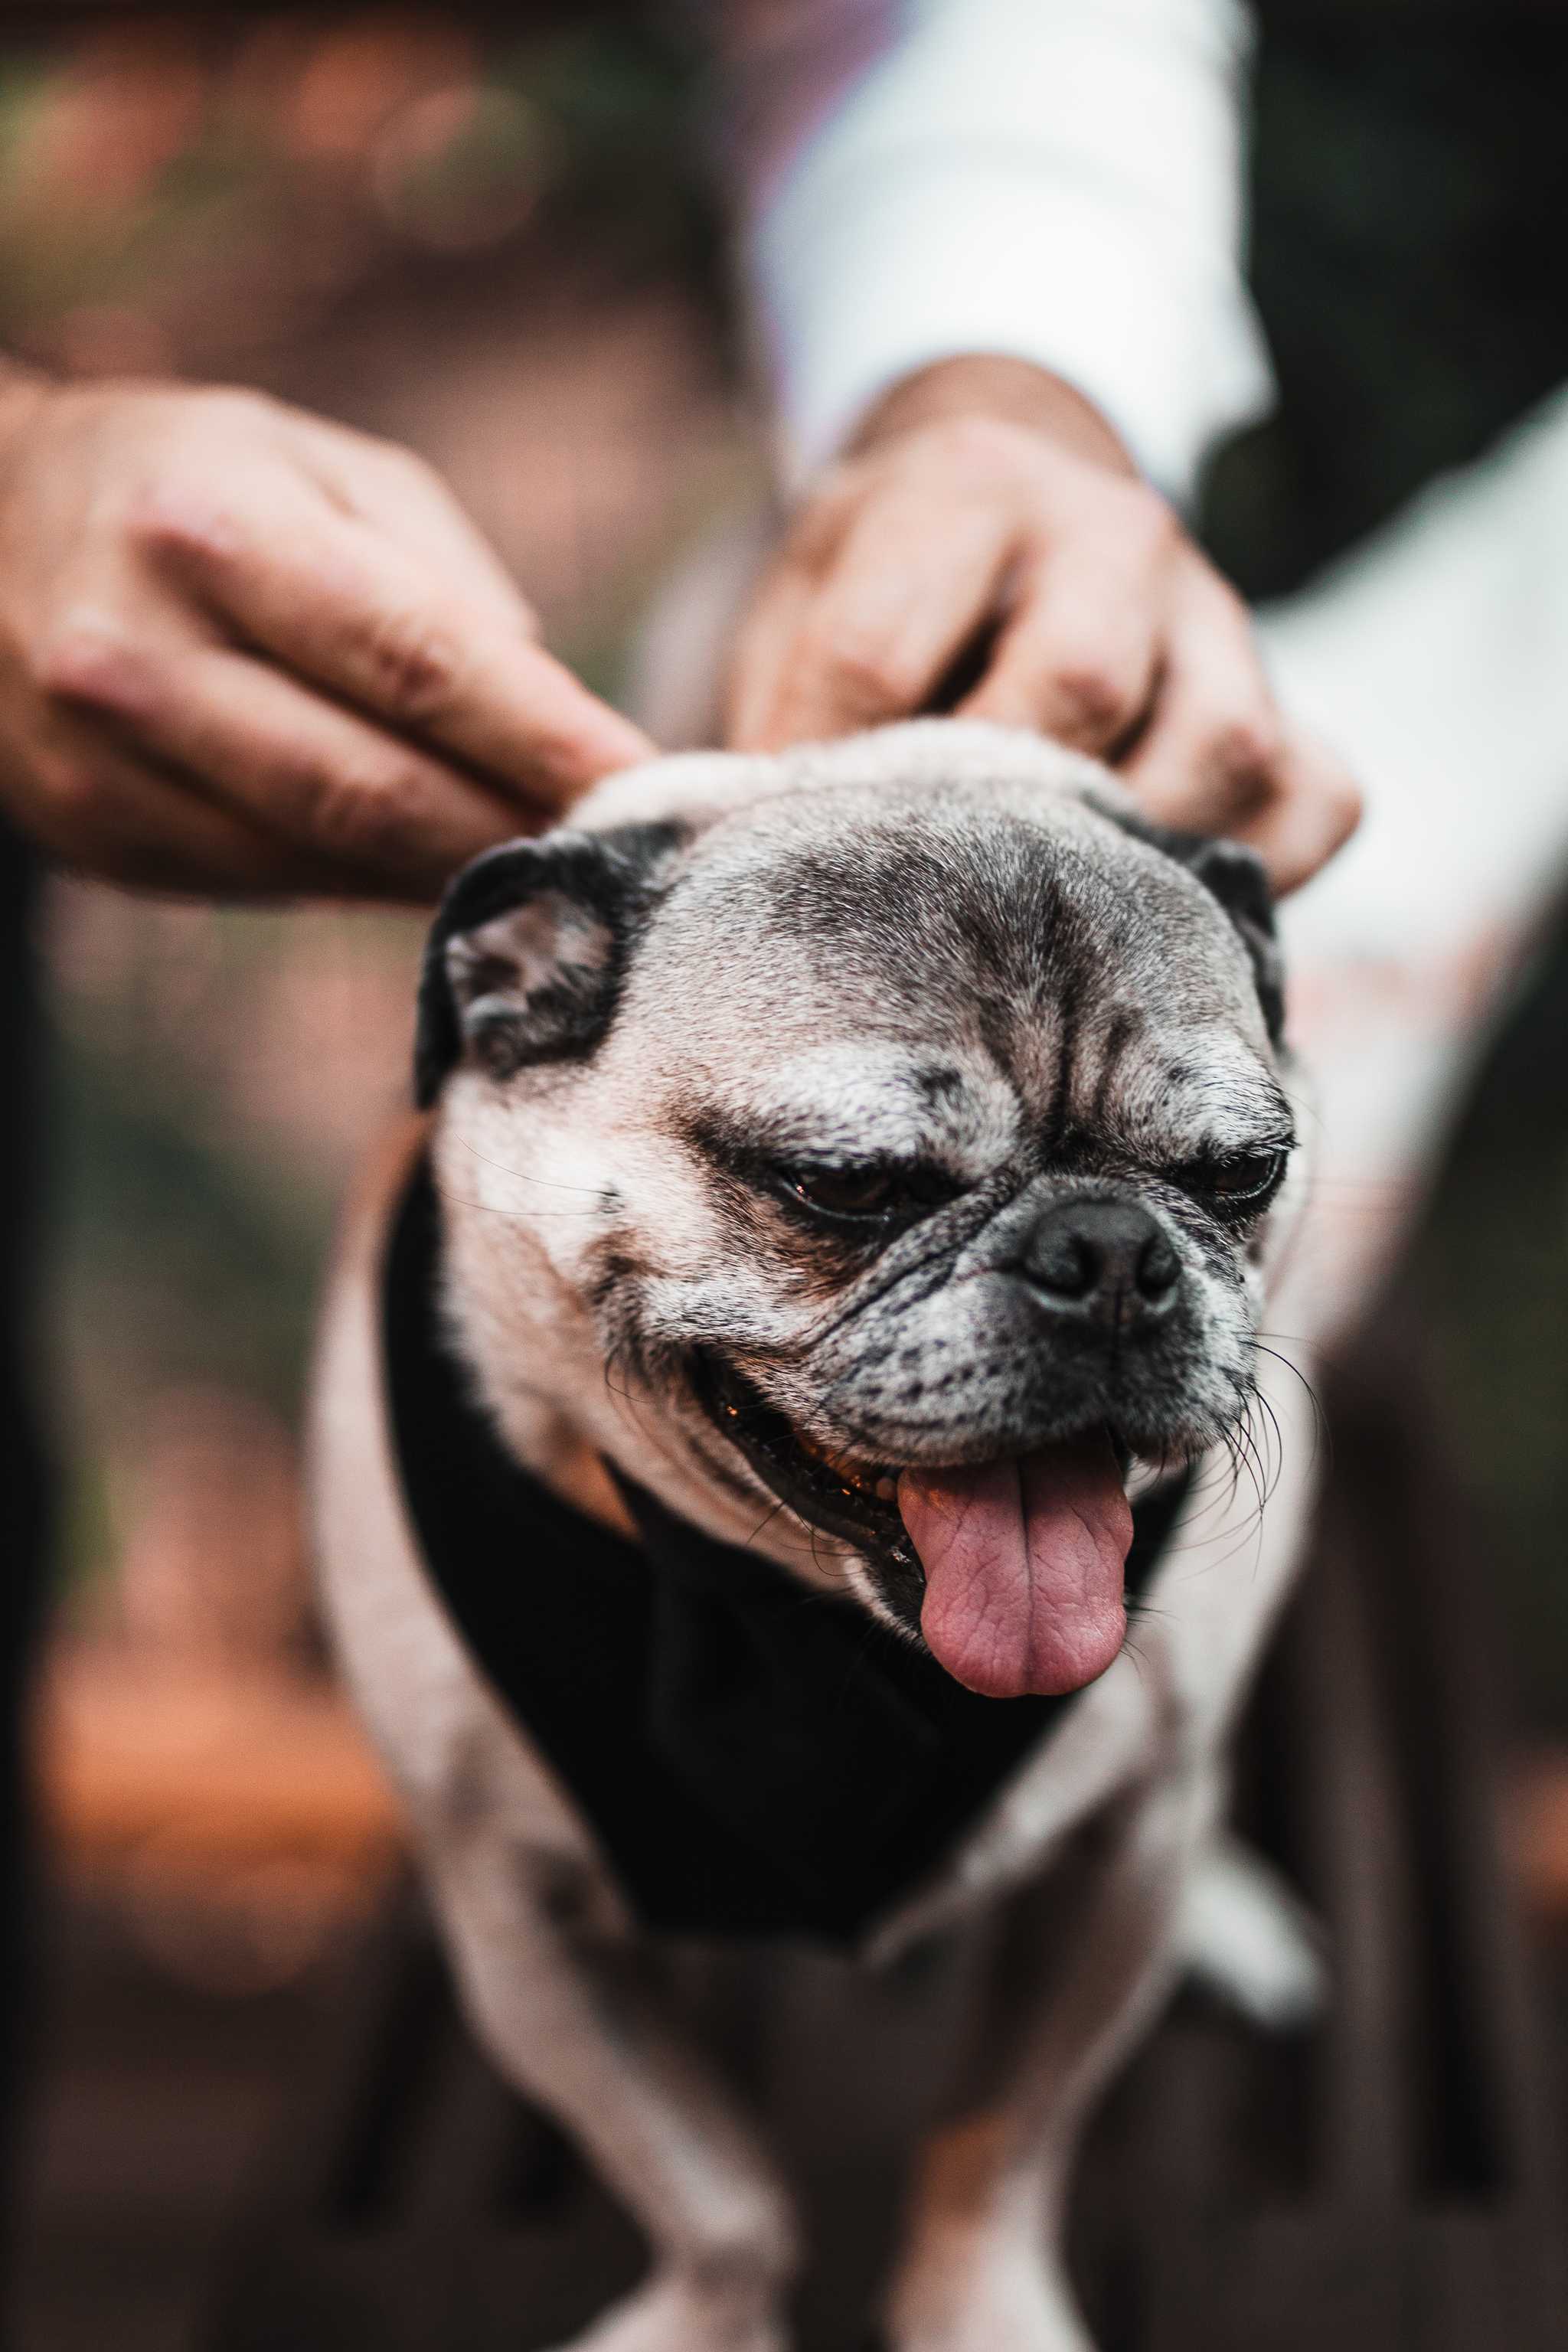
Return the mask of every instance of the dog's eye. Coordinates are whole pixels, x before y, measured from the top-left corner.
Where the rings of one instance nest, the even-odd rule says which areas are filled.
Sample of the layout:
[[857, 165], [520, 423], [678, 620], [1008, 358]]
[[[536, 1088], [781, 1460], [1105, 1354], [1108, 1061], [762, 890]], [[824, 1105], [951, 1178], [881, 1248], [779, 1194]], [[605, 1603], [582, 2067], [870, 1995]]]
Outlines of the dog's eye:
[[919, 1215], [951, 1195], [952, 1188], [933, 1172], [899, 1169], [875, 1164], [831, 1169], [794, 1170], [784, 1172], [782, 1182], [788, 1196], [806, 1208], [829, 1218], [879, 1223]]
[[1207, 1203], [1224, 1213], [1257, 1213], [1279, 1188], [1289, 1156], [1286, 1149], [1279, 1148], [1215, 1157], [1191, 1164], [1180, 1174], [1183, 1185]]

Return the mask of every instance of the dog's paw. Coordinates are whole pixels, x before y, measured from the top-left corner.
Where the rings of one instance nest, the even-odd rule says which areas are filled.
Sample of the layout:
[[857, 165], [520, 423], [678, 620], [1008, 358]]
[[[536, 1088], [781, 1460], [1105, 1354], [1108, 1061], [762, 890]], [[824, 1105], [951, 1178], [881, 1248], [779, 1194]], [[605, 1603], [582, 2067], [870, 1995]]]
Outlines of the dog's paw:
[[709, 2293], [679, 2277], [657, 2276], [556, 2352], [789, 2352], [787, 2335], [781, 2318], [772, 2308], [760, 2310], [753, 2305], [738, 2305], [735, 2295]]
[[914, 2262], [893, 2291], [885, 2322], [884, 2339], [889, 2352], [1095, 2352], [1064, 2278], [1034, 2245], [991, 2249], [971, 2261]]
[[1301, 1902], [1261, 1857], [1229, 1837], [1220, 1837], [1202, 1860], [1186, 1891], [1178, 1931], [1181, 1958], [1188, 1972], [1208, 1990], [1265, 2032], [1290, 2032], [1312, 2023], [1326, 2005], [1329, 1983], [1321, 1930]]

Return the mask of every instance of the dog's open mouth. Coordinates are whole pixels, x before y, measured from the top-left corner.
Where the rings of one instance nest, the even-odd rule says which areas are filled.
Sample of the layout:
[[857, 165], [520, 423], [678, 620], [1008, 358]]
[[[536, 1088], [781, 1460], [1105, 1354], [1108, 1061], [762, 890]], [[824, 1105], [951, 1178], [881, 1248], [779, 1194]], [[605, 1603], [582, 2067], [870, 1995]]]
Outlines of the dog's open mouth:
[[1125, 1633], [1123, 1575], [1133, 1530], [1120, 1449], [1105, 1426], [982, 1465], [916, 1468], [862, 1461], [826, 1448], [802, 1433], [731, 1367], [709, 1358], [699, 1369], [695, 1390], [710, 1417], [773, 1493], [803, 1520], [850, 1546], [882, 1571], [881, 1585], [942, 1665], [967, 1687], [995, 1696], [1063, 1693], [1096, 1678], [1118, 1654]]
[[720, 1432], [742, 1453], [758, 1476], [790, 1509], [823, 1531], [906, 1569], [918, 1568], [917, 1557], [900, 1515], [897, 1498], [899, 1465], [863, 1463], [832, 1453], [801, 1432], [732, 1367], [710, 1357], [700, 1360], [693, 1384], [700, 1402]]

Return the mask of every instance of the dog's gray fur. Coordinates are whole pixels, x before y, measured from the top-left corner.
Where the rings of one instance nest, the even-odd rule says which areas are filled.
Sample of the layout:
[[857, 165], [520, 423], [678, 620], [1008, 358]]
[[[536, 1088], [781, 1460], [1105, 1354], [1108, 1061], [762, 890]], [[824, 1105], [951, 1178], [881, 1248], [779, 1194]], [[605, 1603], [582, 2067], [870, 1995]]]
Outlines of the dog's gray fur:
[[[1085, 2343], [1054, 2249], [1076, 2127], [1171, 1973], [1184, 1896], [1215, 1821], [1225, 1729], [1290, 1568], [1310, 1433], [1253, 1341], [1282, 1200], [1252, 1220], [1226, 1218], [1183, 1171], [1286, 1145], [1294, 1125], [1265, 907], [1242, 854], [1149, 837], [1099, 766], [1014, 731], [933, 720], [777, 758], [690, 754], [603, 785], [563, 835], [495, 853], [460, 881], [435, 932], [422, 1003], [422, 1087], [438, 1100], [433, 1148], [447, 1233], [449, 1323], [506, 1443], [561, 1491], [613, 1517], [605, 1460], [719, 1538], [749, 1543], [918, 1640], [919, 1570], [853, 1528], [787, 1508], [702, 1404], [702, 1381], [734, 1376], [816, 1444], [876, 1466], [983, 1461], [1108, 1422], [1146, 1464], [1214, 1456], [1261, 1392], [1282, 1423], [1284, 1522], [1203, 1476], [1138, 1636], [985, 1814], [935, 1883], [875, 1932], [870, 1958], [1038, 1874], [1068, 1831], [1099, 1815], [1102, 1860], [1067, 1964], [1012, 2026], [1018, 2061], [1002, 2103], [958, 2122], [928, 2149], [888, 2319], [895, 2352], [1066, 2352]], [[395, 1170], [351, 1234], [323, 1345], [315, 1456], [325, 1583], [346, 1666], [410, 1804], [473, 2017], [504, 2070], [561, 2112], [647, 2227], [658, 2258], [651, 2284], [592, 2334], [614, 2352], [755, 2352], [783, 2344], [779, 2298], [794, 2256], [784, 2190], [725, 2093], [668, 2030], [607, 2000], [596, 1958], [627, 1923], [584, 1824], [477, 1678], [414, 1559], [387, 1451], [375, 1367], [373, 1272]], [[1014, 1269], [1022, 1234], [1066, 1193], [1142, 1202], [1180, 1262], [1181, 1307], [1144, 1346], [1076, 1355], [1047, 1341]], [[914, 1160], [944, 1181], [930, 1210], [875, 1246], [802, 1220], [776, 1171]]]

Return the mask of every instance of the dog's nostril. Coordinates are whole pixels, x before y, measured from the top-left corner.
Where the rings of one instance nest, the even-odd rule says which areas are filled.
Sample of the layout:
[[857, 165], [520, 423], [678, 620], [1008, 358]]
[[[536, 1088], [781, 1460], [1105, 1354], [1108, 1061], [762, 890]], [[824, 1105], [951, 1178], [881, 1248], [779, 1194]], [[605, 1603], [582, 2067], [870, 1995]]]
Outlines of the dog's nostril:
[[1078, 1300], [1089, 1297], [1101, 1277], [1102, 1266], [1100, 1254], [1088, 1240], [1066, 1229], [1049, 1236], [1044, 1246], [1031, 1249], [1026, 1257], [1026, 1269], [1037, 1286], [1068, 1299]]
[[1143, 1298], [1152, 1305], [1163, 1302], [1175, 1286], [1180, 1270], [1176, 1255], [1163, 1235], [1157, 1232], [1145, 1245], [1138, 1260], [1135, 1272], [1137, 1288]]

